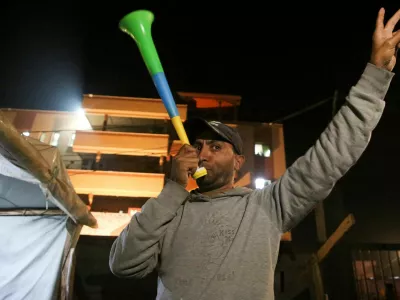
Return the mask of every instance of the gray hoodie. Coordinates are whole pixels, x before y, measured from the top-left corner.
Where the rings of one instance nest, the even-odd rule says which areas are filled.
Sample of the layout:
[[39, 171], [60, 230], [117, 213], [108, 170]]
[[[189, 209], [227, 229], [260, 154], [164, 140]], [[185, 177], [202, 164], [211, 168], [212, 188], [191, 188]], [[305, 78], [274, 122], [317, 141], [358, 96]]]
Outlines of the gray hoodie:
[[154, 270], [158, 271], [159, 276], [157, 300], [213, 300], [274, 299], [274, 273], [279, 250], [281, 235], [291, 229], [311, 211], [317, 203], [324, 200], [330, 193], [335, 184], [358, 160], [368, 145], [371, 135], [381, 116], [385, 105], [384, 98], [394, 74], [368, 63], [363, 74], [357, 84], [350, 90], [347, 100], [313, 146], [291, 166], [287, 169], [283, 176], [263, 189], [252, 190], [245, 188], [236, 188], [210, 198], [195, 191], [189, 193], [184, 188], [172, 181], [167, 181], [159, 196], [148, 200], [142, 208], [142, 212], [134, 215], [130, 223], [123, 231], [113, 244], [110, 255], [110, 269], [116, 276], [142, 278]]

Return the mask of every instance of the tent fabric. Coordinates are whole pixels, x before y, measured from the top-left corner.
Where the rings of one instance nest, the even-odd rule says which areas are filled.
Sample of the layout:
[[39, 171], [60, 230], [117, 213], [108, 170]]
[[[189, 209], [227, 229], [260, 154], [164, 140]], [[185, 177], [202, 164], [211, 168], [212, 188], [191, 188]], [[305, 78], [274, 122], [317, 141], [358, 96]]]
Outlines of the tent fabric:
[[68, 173], [57, 148], [20, 134], [0, 111], [0, 299], [8, 299], [13, 300], [26, 299], [35, 300], [72, 299], [72, 294], [75, 248], [83, 225], [96, 228], [97, 221], [76, 193], [70, 181]]
[[68, 238], [67, 224], [68, 216], [0, 216], [0, 299], [20, 300], [24, 299], [37, 300], [46, 300], [55, 299], [58, 295], [58, 290], [65, 245]]
[[46, 195], [51, 193], [52, 197], [48, 196], [47, 199], [52, 202], [67, 214], [77, 223], [91, 227], [97, 227], [97, 221], [90, 212], [85, 204], [76, 193], [70, 181], [69, 176], [64, 164], [61, 156], [57, 148], [28, 137], [21, 135], [4, 115], [0, 111], [0, 155], [17, 168], [8, 168], [14, 170], [19, 168], [19, 172], [13, 173], [8, 170], [8, 176], [31, 182], [33, 181], [39, 184]]
[[[4, 166], [3, 161], [4, 158], [0, 155], [0, 206], [0, 210], [7, 209], [5, 210], [14, 209], [54, 209], [58, 207], [50, 200], [49, 201], [38, 184], [29, 183], [29, 182], [4, 175], [3, 170], [1, 166]], [[30, 197], [26, 197], [27, 194]]]

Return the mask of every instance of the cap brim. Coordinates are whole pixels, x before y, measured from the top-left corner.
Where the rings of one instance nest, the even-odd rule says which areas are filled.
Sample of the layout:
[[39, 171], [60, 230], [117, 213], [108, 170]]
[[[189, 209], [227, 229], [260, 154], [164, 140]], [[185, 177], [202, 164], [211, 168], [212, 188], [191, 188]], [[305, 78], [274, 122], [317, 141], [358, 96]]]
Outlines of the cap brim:
[[190, 144], [193, 144], [198, 136], [202, 133], [207, 130], [211, 130], [219, 136], [225, 141], [229, 142], [229, 138], [224, 134], [205, 120], [201, 118], [196, 117], [194, 118], [187, 119], [184, 123], [184, 127], [186, 132], [187, 133]]

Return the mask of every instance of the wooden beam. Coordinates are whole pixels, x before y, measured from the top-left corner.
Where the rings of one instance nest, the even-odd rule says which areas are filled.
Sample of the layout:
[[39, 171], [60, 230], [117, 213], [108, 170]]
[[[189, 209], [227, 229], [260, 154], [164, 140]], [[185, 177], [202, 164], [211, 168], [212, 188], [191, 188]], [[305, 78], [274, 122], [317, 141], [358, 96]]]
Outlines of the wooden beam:
[[109, 196], [132, 197], [143, 197], [147, 198], [152, 197], [157, 197], [161, 191], [164, 185], [164, 180], [165, 174], [161, 173], [150, 173], [128, 172], [104, 171], [99, 171], [75, 169], [67, 169], [71, 182], [77, 194], [92, 194], [96, 196]]
[[324, 211], [324, 207], [323, 203], [318, 203], [315, 209], [315, 213], [316, 225], [318, 241], [321, 243], [323, 243], [327, 240], [326, 227], [325, 215]]
[[[166, 134], [154, 134], [142, 133], [122, 132], [100, 131], [76, 131], [76, 135], [73, 147], [73, 151], [79, 153], [95, 153], [99, 156], [101, 154], [133, 155], [138, 156], [149, 156], [156, 157], [168, 155], [168, 144], [169, 136]], [[96, 161], [101, 159], [100, 157], [96, 157]]]
[[319, 263], [318, 264], [318, 259], [315, 254], [314, 254], [311, 261], [311, 268], [312, 280], [313, 286], [314, 288], [312, 292], [313, 296], [312, 298], [315, 300], [324, 300], [325, 298], [324, 286]]
[[343, 236], [355, 223], [355, 219], [353, 215], [354, 214], [349, 214], [341, 223], [335, 231], [321, 247], [317, 252], [317, 258], [319, 263], [323, 260], [334, 246]]
[[178, 95], [183, 98], [208, 98], [226, 101], [231, 103], [235, 105], [240, 105], [240, 100], [241, 102], [242, 97], [237, 95], [225, 95], [221, 94], [201, 93], [195, 93], [181, 92], [177, 92]]
[[[329, 253], [330, 251], [344, 235], [355, 223], [355, 219], [353, 214], [349, 214], [341, 223], [332, 235], [328, 239], [320, 248], [317, 253], [313, 253], [311, 257], [303, 267], [301, 272], [298, 272], [298, 270], [292, 270], [297, 272], [296, 280], [289, 284], [294, 287], [292, 293], [291, 291], [292, 298], [305, 288], [304, 283], [305, 278], [310, 278], [311, 282], [313, 300], [325, 299], [324, 291], [323, 282], [319, 265], [322, 261]], [[304, 282], [302, 284], [299, 282]], [[307, 280], [308, 284], [310, 284]]]
[[282, 233], [281, 240], [281, 241], [285, 241], [287, 242], [292, 241], [292, 239], [291, 232], [287, 232], [283, 234]]
[[[110, 117], [126, 117], [135, 118], [158, 119], [170, 119], [170, 118], [161, 99], [147, 98], [112, 96], [100, 95], [86, 94], [83, 96], [82, 107], [86, 114], [108, 115]], [[177, 104], [177, 110], [182, 120], [186, 120], [187, 114], [187, 104]]]

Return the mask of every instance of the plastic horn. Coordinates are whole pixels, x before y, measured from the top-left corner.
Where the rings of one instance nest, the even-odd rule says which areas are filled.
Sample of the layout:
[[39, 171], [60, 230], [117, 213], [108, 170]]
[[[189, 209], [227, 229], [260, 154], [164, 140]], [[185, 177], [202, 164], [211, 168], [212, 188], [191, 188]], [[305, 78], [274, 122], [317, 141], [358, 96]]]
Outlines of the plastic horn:
[[[154, 16], [152, 12], [145, 10], [139, 10], [130, 13], [121, 19], [119, 26], [121, 30], [131, 36], [135, 40], [146, 66], [152, 78], [159, 95], [162, 100], [174, 127], [182, 144], [190, 144], [175, 102], [173, 97], [160, 60], [151, 35], [151, 26], [154, 20]], [[206, 169], [202, 167], [196, 170], [195, 174], [193, 174], [193, 178], [197, 179], [207, 174]]]

